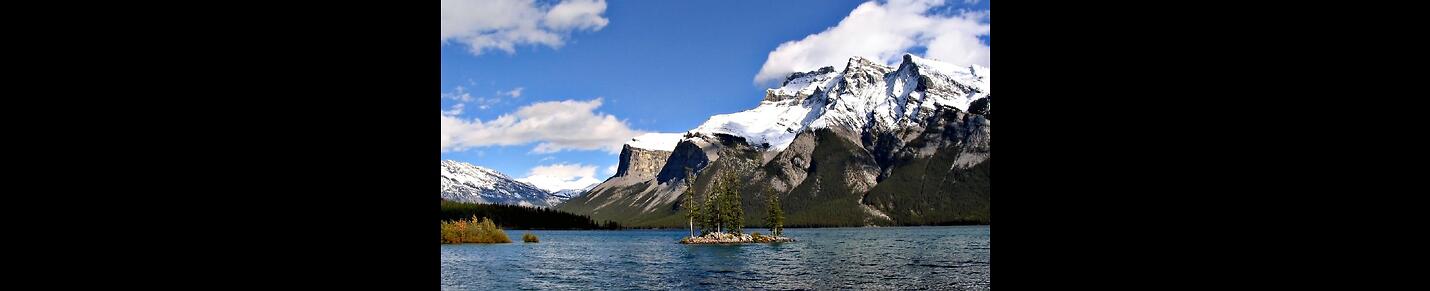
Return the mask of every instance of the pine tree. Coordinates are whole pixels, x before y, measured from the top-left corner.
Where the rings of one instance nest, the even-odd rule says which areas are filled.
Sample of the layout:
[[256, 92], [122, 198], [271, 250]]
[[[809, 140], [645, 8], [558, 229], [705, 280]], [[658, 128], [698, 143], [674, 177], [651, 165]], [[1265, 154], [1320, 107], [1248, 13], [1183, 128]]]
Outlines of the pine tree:
[[690, 236], [695, 236], [695, 221], [699, 220], [700, 212], [699, 208], [694, 199], [694, 177], [688, 171], [685, 183], [686, 183], [687, 189], [683, 192], [684, 200], [684, 206], [686, 209], [686, 215], [688, 219], [690, 228]]
[[730, 206], [729, 184], [728, 182], [729, 176], [725, 175], [720, 178], [720, 186], [718, 190], [719, 195], [717, 203], [718, 204], [720, 217], [719, 216], [720, 231], [725, 232], [730, 231], [732, 211], [731, 213]]
[[715, 232], [719, 232], [720, 208], [718, 204], [718, 200], [722, 183], [717, 178], [714, 188], [707, 192], [703, 209], [704, 211], [704, 221], [703, 232], [709, 233], [713, 230]]
[[727, 190], [729, 195], [730, 219], [731, 230], [733, 234], [743, 234], [744, 214], [741, 199], [741, 195], [739, 191], [740, 186], [738, 178], [733, 175], [731, 175], [727, 184]]
[[768, 198], [766, 222], [770, 229], [770, 233], [774, 236], [779, 237], [782, 233], [784, 217], [782, 207], [779, 200], [778, 194], [774, 192], [768, 185], [765, 189], [765, 194]]

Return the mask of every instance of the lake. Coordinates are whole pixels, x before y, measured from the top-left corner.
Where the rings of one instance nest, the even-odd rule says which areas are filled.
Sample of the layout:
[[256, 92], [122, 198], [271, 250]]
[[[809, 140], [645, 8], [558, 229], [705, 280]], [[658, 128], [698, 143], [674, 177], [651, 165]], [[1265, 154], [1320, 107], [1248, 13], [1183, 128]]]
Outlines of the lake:
[[[563, 231], [529, 231], [539, 236], [541, 243], [521, 243], [522, 230], [507, 230], [514, 243], [442, 245], [442, 284], [444, 290], [573, 289], [902, 289], [935, 289], [980, 290], [989, 289], [989, 226], [940, 226], [931, 227], [830, 228], [787, 229], [784, 235], [800, 240], [792, 243], [729, 245], [683, 245], [676, 242], [688, 234], [687, 230]], [[768, 229], [745, 229], [767, 233]]]

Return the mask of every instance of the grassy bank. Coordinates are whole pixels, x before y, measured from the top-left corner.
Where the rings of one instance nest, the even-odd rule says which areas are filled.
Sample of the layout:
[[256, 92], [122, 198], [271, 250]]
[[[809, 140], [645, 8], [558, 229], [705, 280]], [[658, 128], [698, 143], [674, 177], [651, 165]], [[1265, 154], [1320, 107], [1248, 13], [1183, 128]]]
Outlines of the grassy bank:
[[492, 221], [485, 218], [479, 218], [474, 216], [469, 219], [463, 219], [451, 221], [443, 221], [441, 225], [442, 241], [443, 244], [455, 243], [510, 243], [511, 241], [502, 229], [498, 228]]

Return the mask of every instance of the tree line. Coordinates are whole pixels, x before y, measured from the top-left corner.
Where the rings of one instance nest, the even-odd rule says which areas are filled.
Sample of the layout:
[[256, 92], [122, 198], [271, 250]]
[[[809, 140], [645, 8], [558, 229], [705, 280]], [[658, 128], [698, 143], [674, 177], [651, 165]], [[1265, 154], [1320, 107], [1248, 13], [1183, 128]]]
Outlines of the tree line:
[[503, 228], [516, 229], [622, 229], [620, 225], [612, 220], [598, 223], [587, 216], [574, 214], [546, 208], [518, 206], [514, 205], [465, 203], [442, 200], [441, 213], [441, 220], [445, 222], [470, 219], [474, 217], [490, 219], [493, 223]]

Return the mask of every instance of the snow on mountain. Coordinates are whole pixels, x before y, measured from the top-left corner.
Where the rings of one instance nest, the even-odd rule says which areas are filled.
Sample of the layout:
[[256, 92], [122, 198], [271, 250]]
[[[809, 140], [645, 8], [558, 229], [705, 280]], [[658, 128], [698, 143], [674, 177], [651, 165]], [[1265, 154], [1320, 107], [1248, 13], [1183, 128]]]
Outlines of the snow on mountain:
[[812, 107], [802, 103], [798, 100], [775, 101], [764, 101], [756, 108], [736, 113], [715, 115], [693, 131], [703, 133], [722, 133], [745, 137], [751, 144], [758, 145], [768, 143], [777, 150], [789, 144], [800, 130], [804, 128], [807, 123], [805, 119], [812, 111]]
[[[663, 226], [679, 217], [679, 196], [688, 187], [685, 178], [694, 175], [695, 188], [710, 192], [714, 178], [733, 175], [743, 183], [764, 186], [799, 206], [819, 205], [819, 210], [848, 214], [846, 222], [830, 222], [825, 214], [807, 215], [813, 224], [883, 224], [907, 221], [926, 223], [958, 217], [983, 217], [987, 215], [987, 174], [990, 97], [990, 71], [987, 67], [954, 65], [907, 54], [894, 66], [859, 57], [850, 58], [842, 67], [824, 67], [813, 71], [793, 73], [778, 87], [767, 89], [764, 98], [752, 109], [713, 116], [677, 140], [674, 135], [636, 137], [623, 146], [616, 175], [581, 195], [559, 205], [560, 210], [636, 225]], [[967, 182], [977, 190], [947, 186]], [[906, 198], [929, 203], [891, 203]], [[931, 210], [927, 205], [944, 205]]]
[[647, 133], [635, 137], [629, 142], [627, 144], [638, 148], [654, 150], [668, 151], [672, 151], [683, 137], [683, 133]]
[[765, 98], [756, 108], [736, 113], [715, 115], [693, 131], [701, 133], [721, 133], [745, 137], [753, 146], [768, 143], [770, 150], [779, 151], [787, 147], [798, 133], [807, 129], [835, 126], [859, 129], [892, 130], [911, 123], [940, 106], [950, 106], [966, 111], [974, 100], [990, 96], [990, 68], [978, 66], [959, 66], [906, 54], [898, 67], [892, 67], [861, 57], [851, 58], [841, 72], [829, 67], [809, 72], [794, 73], [778, 88], [768, 89]]
[[560, 199], [563, 202], [572, 198], [578, 197], [585, 194], [585, 193], [600, 184], [598, 183], [594, 183], [590, 185], [582, 188], [576, 189], [567, 189], [553, 192], [552, 196], [553, 195]]
[[559, 197], [528, 183], [518, 181], [497, 171], [467, 163], [449, 160], [443, 160], [441, 164], [442, 190], [441, 195], [443, 199], [461, 202], [476, 203], [505, 204], [542, 207], [552, 207], [566, 200]]
[[579, 189], [567, 189], [565, 190], [561, 190], [552, 194], [563, 200], [568, 200], [575, 197], [579, 196], [587, 190]]

